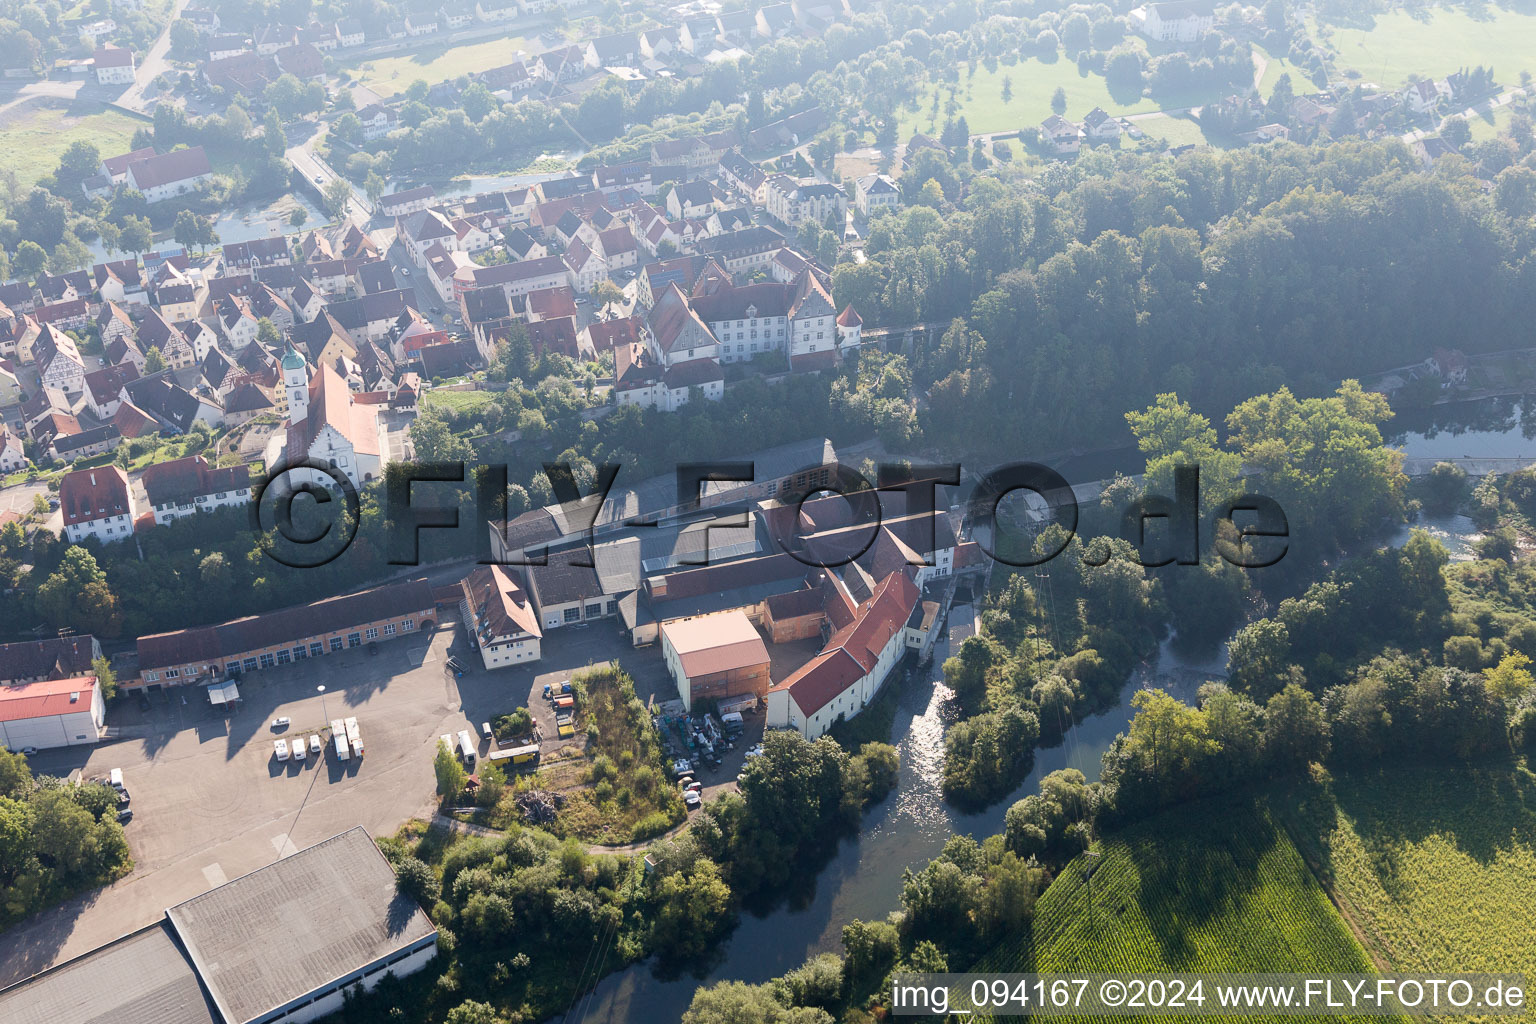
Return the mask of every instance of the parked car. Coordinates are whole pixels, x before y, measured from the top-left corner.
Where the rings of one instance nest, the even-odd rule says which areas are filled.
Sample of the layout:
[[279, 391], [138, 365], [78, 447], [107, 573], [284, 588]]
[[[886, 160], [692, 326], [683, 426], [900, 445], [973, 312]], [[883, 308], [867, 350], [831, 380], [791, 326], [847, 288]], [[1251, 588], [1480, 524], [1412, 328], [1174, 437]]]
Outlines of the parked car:
[[151, 704], [147, 696], [141, 692], [138, 696], [138, 705], [140, 710], [144, 712], [149, 712], [151, 709]]
[[319, 734], [311, 734], [308, 745], [310, 753], [320, 755], [323, 751], [323, 744]]
[[286, 716], [275, 717], [270, 724], [272, 730], [274, 731], [287, 728], [291, 723], [290, 717]]
[[698, 792], [690, 790], [684, 793], [684, 798], [685, 806], [690, 810], [698, 809], [701, 805], [702, 799]]
[[691, 781], [684, 786], [684, 790], [687, 792], [701, 792], [702, 788], [702, 784], [697, 781]]
[[401, 272], [403, 276], [411, 276], [411, 269], [408, 267], [402, 267]]
[[117, 820], [119, 824], [125, 824], [131, 821], [133, 817], [133, 811], [130, 807], [117, 811]]
[[19, 753], [24, 756], [29, 757], [35, 756], [38, 752], [38, 748], [34, 746], [25, 746], [20, 749]]
[[368, 652], [370, 656], [374, 656], [378, 654], [378, 646], [377, 642], [370, 642], [368, 645]]

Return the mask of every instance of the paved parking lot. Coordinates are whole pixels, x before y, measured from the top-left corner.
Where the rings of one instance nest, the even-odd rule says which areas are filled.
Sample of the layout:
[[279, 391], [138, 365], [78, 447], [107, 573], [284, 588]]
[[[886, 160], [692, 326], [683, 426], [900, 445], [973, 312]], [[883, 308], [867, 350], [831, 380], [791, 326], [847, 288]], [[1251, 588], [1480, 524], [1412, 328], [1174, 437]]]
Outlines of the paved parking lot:
[[[136, 864], [132, 875], [105, 889], [47, 912], [6, 934], [8, 952], [0, 966], [1, 986], [157, 920], [165, 908], [361, 823], [374, 835], [389, 834], [413, 816], [429, 814], [435, 804], [432, 759], [439, 734], [468, 729], [526, 703], [554, 737], [552, 716], [540, 696], [543, 684], [564, 679], [580, 667], [616, 659], [634, 676], [641, 699], [672, 700], [676, 690], [655, 647], [636, 652], [609, 622], [551, 631], [539, 664], [486, 672], [451, 617], [435, 633], [381, 644], [374, 656], [361, 648], [247, 676], [240, 683], [242, 707], [228, 716], [211, 709], [201, 688], [154, 694], [147, 714], [129, 700], [113, 707], [108, 720], [121, 738], [95, 747], [43, 751], [33, 759], [34, 771], [62, 775], [79, 767], [88, 778], [122, 768], [135, 814], [126, 831]], [[332, 751], [300, 761], [277, 762], [272, 739], [308, 735], [347, 715], [357, 717], [367, 752], [364, 759], [338, 763]], [[293, 722], [276, 733], [268, 723], [281, 714]], [[466, 671], [459, 677], [446, 664], [451, 653]]]

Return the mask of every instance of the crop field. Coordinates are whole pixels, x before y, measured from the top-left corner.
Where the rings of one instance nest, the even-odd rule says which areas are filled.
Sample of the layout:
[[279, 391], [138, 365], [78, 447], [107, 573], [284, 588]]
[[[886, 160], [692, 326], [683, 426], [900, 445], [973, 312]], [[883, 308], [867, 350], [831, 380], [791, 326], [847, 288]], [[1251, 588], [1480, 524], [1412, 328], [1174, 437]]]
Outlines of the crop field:
[[351, 68], [358, 82], [385, 98], [405, 91], [417, 78], [432, 84], [467, 74], [480, 72], [511, 63], [519, 58], [519, 52], [531, 53], [533, 44], [521, 37], [510, 36], [448, 48], [437, 46], [414, 53], [369, 58]]
[[1294, 972], [1361, 973], [1371, 971], [1371, 961], [1330, 902], [1290, 838], [1264, 803], [1227, 805], [1203, 802], [1165, 813], [1106, 838], [1097, 845], [1098, 866], [1089, 880], [1083, 875], [1090, 858], [1079, 857], [1060, 874], [1038, 901], [1031, 934], [1021, 941], [998, 946], [971, 970], [1058, 973]]
[[1322, 837], [1334, 889], [1369, 943], [1401, 973], [1437, 970], [1528, 972], [1536, 961], [1536, 804], [1536, 777], [1523, 768], [1393, 768], [1389, 773], [1342, 776], [1336, 780], [1337, 817]]
[[1536, 71], [1536, 17], [1487, 5], [1469, 13], [1467, 9], [1440, 7], [1417, 12], [1395, 11], [1374, 17], [1369, 26], [1333, 28], [1331, 44], [1340, 72], [1350, 67], [1360, 72], [1365, 80], [1387, 87], [1403, 85], [1410, 75], [1441, 77], [1464, 66], [1492, 65], [1502, 83], [1517, 84], [1520, 70]]

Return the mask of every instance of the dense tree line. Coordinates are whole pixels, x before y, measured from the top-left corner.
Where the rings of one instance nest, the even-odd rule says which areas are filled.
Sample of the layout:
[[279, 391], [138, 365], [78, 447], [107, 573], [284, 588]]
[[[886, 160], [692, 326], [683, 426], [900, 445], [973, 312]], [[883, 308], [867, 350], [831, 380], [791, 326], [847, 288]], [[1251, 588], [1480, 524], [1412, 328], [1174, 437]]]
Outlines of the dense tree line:
[[[721, 797], [697, 813], [689, 830], [649, 848], [647, 859], [589, 854], [576, 841], [561, 842], [537, 829], [512, 826], [502, 838], [450, 836], [440, 831], [379, 841], [395, 869], [398, 889], [423, 903], [440, 932], [440, 956], [429, 971], [401, 981], [390, 978], [373, 993], [349, 1003], [341, 1019], [350, 1020], [451, 1021], [530, 1022], [549, 1018], [614, 966], [652, 955], [664, 973], [708, 961], [734, 926], [737, 908], [748, 898], [776, 898], [792, 875], [809, 875], [809, 866], [855, 827], [864, 807], [883, 798], [896, 783], [897, 759], [894, 747], [872, 742], [851, 755], [828, 738], [809, 743], [796, 734], [779, 732], [765, 739], [763, 756], [753, 760], [739, 793]], [[810, 992], [825, 988], [812, 970], [796, 984]]]
[[1322, 149], [1283, 144], [1228, 152], [1198, 151], [1173, 160], [1098, 150], [1025, 179], [1003, 168], [979, 176], [926, 150], [902, 180], [909, 208], [876, 224], [867, 241], [865, 262], [840, 264], [833, 275], [837, 302], [852, 302], [870, 323], [956, 323], [931, 333], [910, 361], [915, 386], [930, 394], [918, 421], [923, 439], [942, 444], [964, 438], [981, 454], [1005, 452], [1020, 435], [1046, 451], [1116, 434], [1118, 410], [1146, 405], [1159, 391], [1176, 391], [1198, 409], [1226, 408], [1285, 383], [1301, 396], [1320, 394], [1336, 381], [1365, 371], [1416, 362], [1448, 340], [1469, 351], [1507, 346], [1503, 326], [1530, 317], [1532, 225], [1519, 203], [1503, 206], [1468, 175], [1426, 176], [1400, 143], [1339, 142]]
[[77, 784], [46, 776], [33, 778], [25, 757], [0, 748], [0, 924], [11, 924], [78, 891], [112, 881], [128, 871], [133, 863], [121, 825], [117, 821], [117, 794], [110, 786], [96, 782]]

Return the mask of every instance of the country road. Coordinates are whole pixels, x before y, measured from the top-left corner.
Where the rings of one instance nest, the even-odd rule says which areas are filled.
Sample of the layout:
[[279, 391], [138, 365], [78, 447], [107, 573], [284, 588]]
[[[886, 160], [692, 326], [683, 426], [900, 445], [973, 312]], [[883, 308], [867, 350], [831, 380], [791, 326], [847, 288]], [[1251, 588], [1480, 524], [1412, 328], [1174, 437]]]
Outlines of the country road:
[[137, 112], [147, 114], [152, 112], [153, 104], [146, 100], [145, 92], [157, 76], [171, 69], [167, 59], [170, 42], [170, 27], [180, 16], [189, 0], [174, 0], [173, 7], [160, 35], [137, 65], [134, 82], [116, 101], [118, 105]]

